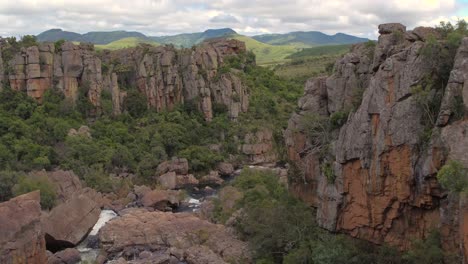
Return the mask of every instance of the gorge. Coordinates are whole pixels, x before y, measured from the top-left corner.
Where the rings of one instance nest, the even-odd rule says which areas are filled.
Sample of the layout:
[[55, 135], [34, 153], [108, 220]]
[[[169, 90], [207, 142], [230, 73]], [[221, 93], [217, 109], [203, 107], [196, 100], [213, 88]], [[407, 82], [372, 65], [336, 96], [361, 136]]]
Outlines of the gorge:
[[[9, 172], [1, 172], [0, 235], [0, 263], [79, 263], [80, 256], [76, 248], [87, 236], [103, 212], [118, 215], [85, 240], [97, 250], [95, 263], [338, 263], [339, 257], [325, 250], [322, 245], [364, 244], [368, 251], [344, 248], [345, 263], [466, 263], [468, 256], [467, 152], [468, 148], [468, 34], [461, 34], [462, 27], [452, 29], [420, 27], [409, 30], [400, 23], [379, 24], [379, 40], [355, 44], [335, 62], [331, 71], [308, 79], [302, 92], [294, 81], [281, 79], [268, 69], [255, 65], [255, 57], [240, 40], [222, 38], [209, 39], [194, 47], [178, 49], [170, 45], [154, 47], [146, 44], [114, 51], [95, 51], [92, 44], [65, 42], [24, 44], [1, 39], [0, 46], [1, 119], [0, 164]], [[435, 231], [438, 247], [427, 253], [423, 241], [430, 241]], [[276, 225], [275, 219], [286, 219], [291, 226]], [[197, 193], [202, 198], [194, 202], [186, 193]], [[196, 203], [196, 210], [183, 210], [188, 203]], [[306, 238], [312, 233], [320, 238]]]

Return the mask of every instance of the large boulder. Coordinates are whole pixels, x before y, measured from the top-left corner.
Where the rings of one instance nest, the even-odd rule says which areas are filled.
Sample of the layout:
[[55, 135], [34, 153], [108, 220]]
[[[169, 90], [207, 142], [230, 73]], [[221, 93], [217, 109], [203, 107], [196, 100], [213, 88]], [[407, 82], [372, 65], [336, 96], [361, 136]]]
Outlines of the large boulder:
[[43, 211], [42, 221], [43, 229], [46, 235], [48, 247], [56, 249], [67, 247], [74, 246], [81, 242], [96, 223], [101, 212], [99, 200], [101, 200], [100, 194], [96, 193], [93, 189], [87, 188], [73, 194], [70, 199], [52, 209], [49, 213]]
[[179, 158], [175, 157], [171, 159], [172, 160], [161, 162], [163, 163], [159, 164], [156, 170], [156, 175], [159, 176], [165, 174], [169, 172], [173, 172], [179, 175], [184, 175], [188, 174], [189, 167], [188, 160], [184, 158]]
[[132, 255], [128, 257], [139, 256], [141, 251], [158, 252], [169, 250], [171, 256], [178, 257], [178, 261], [184, 261], [191, 264], [198, 263], [251, 263], [250, 253], [247, 248], [247, 244], [234, 237], [224, 226], [214, 224], [196, 217], [190, 214], [181, 213], [147, 212], [137, 209], [131, 210], [121, 217], [110, 222], [102, 228], [99, 234], [102, 248], [108, 255], [110, 259], [117, 257], [124, 251], [132, 251]]
[[81, 259], [80, 252], [75, 248], [68, 248], [66, 249], [58, 252], [51, 256], [49, 256], [48, 263], [49, 264], [75, 264], [80, 263]]
[[48, 179], [50, 183], [54, 185], [57, 196], [57, 200], [60, 202], [64, 202], [69, 199], [70, 199], [72, 195], [76, 192], [80, 191], [82, 189], [82, 185], [77, 175], [75, 175], [73, 171], [67, 171], [59, 170], [47, 172], [44, 170], [42, 171], [31, 172], [29, 176], [36, 177], [44, 177]]
[[171, 210], [172, 207], [177, 207], [180, 203], [183, 198], [183, 194], [181, 191], [167, 190], [153, 190], [145, 193], [141, 199], [141, 203], [143, 207], [150, 208], [162, 211]]
[[46, 263], [47, 259], [46, 252], [46, 246], [40, 220], [41, 218], [40, 195], [39, 191], [36, 191], [16, 197], [6, 202], [0, 203], [0, 263], [39, 264]]
[[158, 179], [158, 180], [162, 188], [171, 190], [176, 189], [181, 189], [186, 187], [195, 186], [199, 184], [199, 181], [191, 174], [182, 175], [178, 175], [174, 172], [172, 171], [161, 175]]

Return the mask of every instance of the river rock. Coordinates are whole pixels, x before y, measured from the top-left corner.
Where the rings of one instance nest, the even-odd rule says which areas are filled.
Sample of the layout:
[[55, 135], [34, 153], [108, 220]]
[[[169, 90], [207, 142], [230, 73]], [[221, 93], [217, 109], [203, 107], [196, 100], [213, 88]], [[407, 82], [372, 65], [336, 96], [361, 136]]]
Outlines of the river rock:
[[46, 247], [40, 219], [41, 218], [40, 195], [39, 191], [35, 191], [30, 193], [18, 196], [6, 202], [0, 203], [0, 263], [25, 263], [41, 264], [47, 262]]
[[[188, 263], [224, 263], [228, 262], [241, 263], [251, 263], [251, 258], [246, 243], [235, 238], [224, 226], [213, 224], [209, 222], [198, 218], [190, 214], [183, 213], [147, 212], [129, 210], [129, 212], [123, 216], [110, 222], [102, 228], [99, 235], [103, 250], [107, 252], [110, 259], [118, 255], [126, 249], [144, 247], [143, 251], [158, 252], [171, 249], [170, 252], [179, 250], [184, 253], [177, 254], [185, 256]], [[184, 259], [179, 259], [179, 261], [184, 261]]]
[[202, 177], [199, 182], [200, 185], [213, 186], [219, 186], [223, 184], [224, 182], [224, 181], [220, 176], [218, 172], [219, 171], [210, 171], [210, 173], [209, 174]]
[[154, 190], [147, 193], [142, 197], [141, 202], [144, 207], [148, 208], [152, 208], [157, 210], [164, 211], [171, 207], [175, 207], [179, 205], [181, 200], [183, 196], [182, 192], [178, 191], [170, 190]]
[[192, 174], [180, 175], [176, 175], [176, 173], [172, 171], [161, 175], [158, 179], [159, 183], [163, 189], [173, 190], [176, 189], [180, 189], [191, 186], [195, 186], [199, 184], [199, 182]]
[[80, 262], [81, 260], [80, 252], [77, 249], [73, 248], [68, 248], [66, 249], [58, 252], [54, 254], [54, 260], [49, 259], [48, 264], [76, 264]]
[[95, 224], [99, 217], [101, 211], [99, 202], [101, 198], [100, 195], [90, 188], [86, 188], [81, 191], [74, 193], [70, 199], [52, 209], [49, 213], [43, 212], [42, 220], [43, 229], [46, 234], [47, 243], [52, 247], [75, 246], [85, 237]]
[[234, 166], [230, 163], [226, 162], [222, 162], [218, 164], [217, 167], [219, 174], [224, 177], [230, 176], [232, 175], [234, 171]]

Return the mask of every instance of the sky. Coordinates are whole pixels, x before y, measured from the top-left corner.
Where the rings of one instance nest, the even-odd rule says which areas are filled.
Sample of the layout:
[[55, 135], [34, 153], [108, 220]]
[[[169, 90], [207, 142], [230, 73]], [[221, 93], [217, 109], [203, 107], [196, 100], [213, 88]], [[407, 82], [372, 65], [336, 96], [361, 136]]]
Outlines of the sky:
[[117, 30], [138, 31], [150, 36], [170, 35], [203, 31], [207, 29], [229, 27], [241, 34], [252, 35], [271, 33], [283, 33], [295, 31], [321, 31], [330, 35], [340, 32], [373, 39], [377, 37], [377, 26], [382, 23], [395, 22], [403, 23], [409, 29], [419, 26], [435, 26], [441, 21], [457, 21], [457, 19], [468, 19], [468, 0], [344, 0], [195, 0], [191, 1], [185, 0], [0, 0], [0, 36], [20, 36], [28, 34], [35, 35], [52, 28], [56, 28], [81, 33], [92, 31], [112, 31]]

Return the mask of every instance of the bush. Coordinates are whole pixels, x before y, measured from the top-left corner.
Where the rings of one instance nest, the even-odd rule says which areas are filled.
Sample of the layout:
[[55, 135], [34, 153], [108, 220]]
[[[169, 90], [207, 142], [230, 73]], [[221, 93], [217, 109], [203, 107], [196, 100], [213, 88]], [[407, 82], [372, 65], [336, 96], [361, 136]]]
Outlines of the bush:
[[440, 184], [445, 188], [454, 193], [458, 193], [465, 192], [468, 187], [468, 171], [460, 162], [456, 161], [450, 161], [441, 168], [437, 174], [437, 178]]
[[223, 160], [222, 156], [221, 156], [208, 148], [203, 146], [191, 146], [179, 152], [178, 156], [187, 159], [190, 165], [190, 169], [194, 172], [206, 172], [215, 167], [215, 165]]
[[38, 190], [40, 191], [41, 201], [40, 201], [42, 209], [49, 209], [53, 208], [56, 202], [56, 193], [54, 185], [45, 177], [33, 176], [25, 176], [20, 178], [18, 182], [13, 188], [13, 192], [15, 196], [16, 196]]
[[416, 240], [414, 241], [410, 250], [404, 254], [403, 259], [411, 264], [425, 264], [429, 263], [436, 264], [444, 264], [444, 252], [442, 248], [440, 237], [440, 233], [436, 231], [432, 231], [429, 235], [425, 240]]
[[17, 184], [19, 179], [26, 176], [23, 172], [7, 171], [0, 171], [0, 202], [10, 200], [13, 196], [13, 188], [15, 184]]

